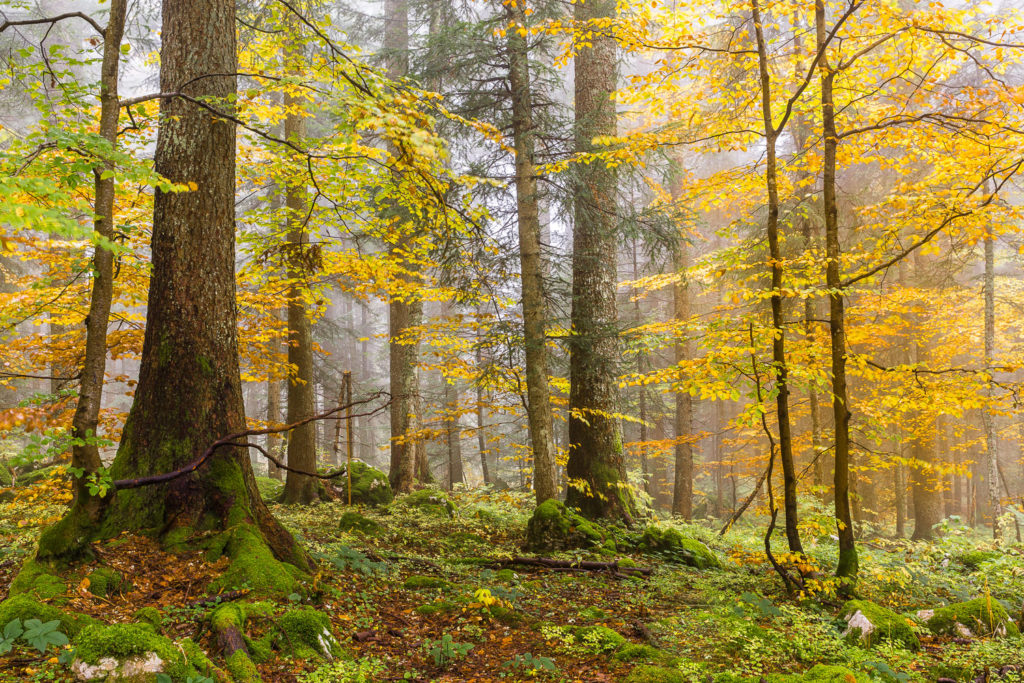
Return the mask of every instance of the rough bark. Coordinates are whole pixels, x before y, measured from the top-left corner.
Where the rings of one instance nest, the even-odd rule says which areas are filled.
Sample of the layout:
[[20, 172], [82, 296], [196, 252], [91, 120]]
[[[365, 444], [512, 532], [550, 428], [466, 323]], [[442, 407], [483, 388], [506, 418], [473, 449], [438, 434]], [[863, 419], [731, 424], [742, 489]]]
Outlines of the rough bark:
[[[569, 481], [567, 504], [579, 508], [587, 517], [632, 518], [634, 502], [627, 485], [619, 421], [613, 415], [618, 410], [617, 364], [619, 357], [616, 306], [616, 284], [617, 212], [615, 199], [617, 172], [601, 161], [577, 165], [574, 187], [573, 274], [571, 315], [569, 452], [566, 476]], [[584, 153], [594, 151], [594, 137], [616, 135], [616, 110], [610, 95], [617, 87], [616, 41], [605, 32], [595, 31], [589, 44], [580, 47], [575, 59], [575, 150]], [[590, 22], [615, 17], [614, 0], [594, 0], [574, 5], [575, 20], [581, 28]]]
[[480, 377], [476, 383], [476, 407], [477, 429], [477, 443], [483, 480], [485, 485], [492, 484], [495, 475], [490, 470], [487, 453], [485, 415], [484, 416], [485, 394], [482, 381], [483, 371], [483, 354], [482, 350], [480, 332], [478, 331], [476, 354], [476, 361], [477, 371]]
[[[86, 320], [86, 343], [77, 403], [72, 423], [72, 437], [86, 441], [72, 447], [71, 466], [84, 470], [84, 475], [74, 481], [74, 504], [90, 516], [98, 514], [101, 506], [98, 501], [92, 500], [87, 485], [87, 476], [102, 466], [98, 447], [93, 438], [97, 435], [106, 365], [107, 335], [113, 290], [113, 254], [102, 244], [96, 244], [93, 259], [93, 279], [89, 310]], [[99, 135], [114, 148], [117, 143], [119, 108], [118, 82], [120, 58], [120, 45], [124, 29], [127, 0], [112, 0], [104, 39], [101, 69]], [[104, 172], [113, 172], [113, 163], [105, 162], [94, 168], [94, 231], [99, 238], [108, 242], [113, 239], [113, 221], [115, 186], [113, 177], [104, 177]]]
[[[547, 312], [542, 282], [541, 239], [541, 226], [539, 218], [539, 199], [534, 159], [535, 151], [532, 95], [527, 40], [515, 29], [508, 31], [509, 78], [511, 94], [513, 138], [515, 147], [515, 172], [524, 329], [524, 344], [527, 393], [527, 409], [534, 470], [534, 488], [538, 504], [557, 496], [556, 467], [552, 437], [552, 423], [545, 328]], [[505, 5], [509, 21], [526, 26], [525, 4]]]
[[[213, 441], [245, 429], [236, 335], [236, 306], [234, 273], [235, 125], [183, 99], [162, 99], [154, 165], [159, 174], [174, 183], [196, 183], [197, 191], [155, 194], [151, 252], [153, 261], [139, 381], [111, 474], [115, 480], [166, 473], [193, 462]], [[308, 566], [308, 560], [289, 533], [269, 514], [256, 489], [248, 454], [243, 449], [218, 449], [205, 465], [195, 471], [160, 484], [117, 491], [104, 510], [97, 527], [84, 526], [73, 514], [47, 531], [40, 540], [39, 558], [66, 556], [90, 538], [114, 536], [131, 529], [183, 537], [194, 531], [231, 531], [233, 540], [223, 550], [232, 557], [269, 546], [276, 558]], [[229, 110], [236, 85], [235, 8], [229, 0], [165, 1], [162, 7], [160, 91], [185, 92]], [[237, 568], [245, 578], [246, 567]]]
[[[678, 515], [689, 521], [692, 517], [693, 479], [693, 442], [691, 441], [693, 413], [692, 397], [688, 391], [675, 392], [675, 475], [672, 510], [674, 515]], [[690, 313], [690, 299], [688, 278], [685, 274], [690, 265], [689, 261], [688, 244], [681, 239], [674, 252], [674, 269], [684, 278], [675, 284], [673, 290], [673, 314], [677, 323], [688, 320]], [[688, 340], [674, 344], [674, 359], [677, 365], [692, 358], [692, 345]]]
[[[992, 516], [992, 529], [994, 538], [999, 539], [999, 517], [1001, 513], [1001, 500], [999, 491], [998, 460], [998, 446], [994, 415], [991, 410], [991, 402], [993, 398], [993, 387], [990, 382], [986, 388], [986, 396], [990, 403], [982, 411], [986, 448], [986, 473], [988, 501]], [[990, 234], [984, 241], [984, 258], [985, 262], [984, 281], [984, 354], [985, 367], [992, 367], [995, 349], [995, 273], [994, 240]]]

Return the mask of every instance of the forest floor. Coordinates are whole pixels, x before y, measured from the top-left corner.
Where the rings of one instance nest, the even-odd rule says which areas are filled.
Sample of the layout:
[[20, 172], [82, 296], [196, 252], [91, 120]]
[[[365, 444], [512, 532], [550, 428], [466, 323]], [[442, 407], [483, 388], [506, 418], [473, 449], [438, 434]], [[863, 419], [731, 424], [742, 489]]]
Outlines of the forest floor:
[[[453, 516], [436, 507], [416, 508], [397, 502], [381, 509], [360, 508], [362, 530], [341, 531], [339, 521], [348, 510], [341, 502], [301, 508], [271, 505], [273, 512], [308, 545], [320, 570], [295, 593], [276, 599], [270, 612], [246, 625], [246, 634], [254, 640], [275, 628], [275, 618], [298, 605], [309, 605], [328, 615], [346, 656], [333, 660], [291, 656], [288, 648], [272, 649], [257, 666], [263, 680], [313, 683], [373, 681], [562, 681], [651, 683], [757, 681], [1024, 681], [1024, 650], [1019, 639], [934, 636], [913, 616], [917, 610], [987, 596], [1000, 601], [1019, 622], [1024, 594], [1024, 546], [995, 544], [970, 529], [948, 524], [935, 542], [919, 543], [875, 537], [862, 540], [860, 597], [899, 612], [923, 644], [915, 650], [885, 639], [868, 649], [841, 637], [846, 624], [837, 618], [842, 602], [828, 579], [812, 584], [804, 595], [788, 595], [764, 557], [761, 520], [740, 524], [720, 539], [712, 525], [663, 522], [712, 547], [724, 567], [700, 570], [677, 563], [670, 557], [638, 553], [582, 552], [554, 554], [562, 559], [627, 560], [654, 570], [649, 577], [622, 577], [609, 572], [561, 571], [503, 564], [520, 554], [532, 501], [527, 494], [485, 491], [455, 494]], [[141, 607], [160, 610], [159, 632], [174, 640], [190, 637], [217, 661], [206, 586], [225, 569], [225, 561], [207, 562], [200, 553], [170, 555], [148, 538], [125, 537], [96, 546], [98, 560], [121, 573], [131, 586], [99, 598], [74, 574], [57, 603], [105, 622], [131, 622]], [[60, 515], [61, 507], [39, 497], [0, 504], [0, 599], [33, 545], [40, 528]], [[0, 657], [0, 681], [73, 680], [66, 659], [19, 643]], [[810, 557], [825, 570], [834, 564], [836, 551], [825, 512], [811, 508], [805, 516], [803, 532]], [[244, 591], [220, 598], [246, 600]]]

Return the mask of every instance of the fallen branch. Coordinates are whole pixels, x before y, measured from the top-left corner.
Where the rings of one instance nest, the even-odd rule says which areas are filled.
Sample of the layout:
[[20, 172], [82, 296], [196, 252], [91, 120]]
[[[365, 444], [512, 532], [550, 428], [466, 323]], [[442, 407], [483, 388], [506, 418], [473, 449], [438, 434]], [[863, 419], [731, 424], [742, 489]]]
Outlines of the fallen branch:
[[653, 573], [653, 569], [646, 567], [632, 567], [622, 566], [616, 561], [611, 562], [558, 560], [551, 558], [539, 557], [535, 558], [521, 557], [515, 557], [511, 559], [499, 561], [497, 564], [501, 566], [520, 565], [536, 567], [556, 571], [587, 572], [608, 572], [624, 576], [638, 576], [647, 577]]

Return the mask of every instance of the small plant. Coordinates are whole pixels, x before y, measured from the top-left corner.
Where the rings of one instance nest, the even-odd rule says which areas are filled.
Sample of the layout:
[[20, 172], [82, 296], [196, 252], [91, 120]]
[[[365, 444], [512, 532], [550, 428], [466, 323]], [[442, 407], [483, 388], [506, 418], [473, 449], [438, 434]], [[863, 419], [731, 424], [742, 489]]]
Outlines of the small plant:
[[51, 645], [58, 648], [68, 644], [69, 640], [65, 634], [59, 631], [60, 621], [56, 620], [44, 622], [38, 619], [29, 619], [22, 623], [20, 619], [14, 619], [5, 625], [0, 642], [0, 655], [5, 654], [13, 649], [15, 642], [19, 639], [38, 650], [43, 655]]
[[311, 672], [299, 675], [298, 680], [302, 683], [373, 683], [380, 680], [388, 671], [386, 663], [381, 660], [372, 658], [353, 660], [338, 660], [322, 666]]
[[363, 553], [347, 546], [336, 546], [332, 554], [316, 553], [315, 557], [325, 560], [340, 570], [347, 570], [356, 571], [368, 576], [383, 576], [387, 574], [388, 569], [385, 563], [372, 561]]
[[551, 658], [541, 656], [536, 657], [530, 653], [517, 654], [513, 659], [506, 661], [502, 666], [507, 669], [514, 669], [523, 671], [530, 675], [540, 671], [553, 672], [557, 670], [557, 667]]
[[444, 634], [438, 641], [427, 641], [424, 645], [424, 649], [428, 657], [432, 658], [436, 666], [441, 667], [445, 667], [456, 659], [464, 658], [473, 646], [471, 643], [459, 643], [455, 642], [450, 634]]

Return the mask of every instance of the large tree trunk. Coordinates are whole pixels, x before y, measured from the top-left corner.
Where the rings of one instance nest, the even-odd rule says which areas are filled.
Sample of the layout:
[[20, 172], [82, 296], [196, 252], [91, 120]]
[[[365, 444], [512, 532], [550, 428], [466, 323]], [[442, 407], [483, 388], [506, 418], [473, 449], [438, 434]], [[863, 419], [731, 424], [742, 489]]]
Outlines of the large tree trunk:
[[783, 260], [779, 238], [779, 215], [780, 209], [777, 182], [777, 142], [780, 132], [774, 125], [772, 110], [772, 89], [766, 44], [760, 20], [760, 10], [757, 0], [751, 0], [759, 63], [762, 115], [766, 146], [766, 163], [765, 180], [768, 197], [766, 228], [771, 264], [771, 293], [770, 304], [773, 336], [772, 351], [775, 379], [779, 458], [783, 468], [785, 529], [789, 550], [794, 553], [803, 553], [798, 528], [797, 476], [793, 456], [789, 394], [789, 373], [785, 345], [785, 331], [783, 327]]
[[[692, 518], [693, 477], [693, 457], [692, 426], [693, 414], [692, 395], [687, 391], [677, 391], [675, 395], [675, 475], [672, 510], [673, 514], [681, 516], [688, 521]], [[674, 251], [674, 268], [683, 278], [673, 287], [673, 299], [674, 317], [677, 323], [687, 320], [690, 315], [690, 300], [688, 276], [686, 272], [690, 266], [689, 262], [688, 245], [682, 238]], [[686, 340], [675, 344], [674, 357], [677, 365], [692, 358], [692, 345]]]
[[[617, 366], [619, 355], [616, 303], [617, 210], [616, 205], [617, 173], [601, 160], [575, 167], [572, 305], [571, 309], [569, 454], [566, 475], [569, 481], [567, 503], [591, 517], [632, 518], [634, 503], [627, 485], [620, 427], [614, 415], [618, 410]], [[593, 139], [599, 136], [613, 136], [616, 132], [616, 110], [610, 94], [616, 89], [616, 41], [603, 30], [595, 30], [590, 43], [580, 47], [575, 59], [575, 149], [582, 153], [594, 151]], [[593, 0], [574, 4], [575, 20], [581, 30], [593, 29], [589, 22], [608, 20], [615, 16], [614, 0]]]
[[[82, 508], [87, 515], [94, 516], [100, 512], [100, 504], [89, 495], [87, 476], [101, 467], [102, 463], [96, 442], [106, 365], [107, 335], [113, 290], [113, 254], [102, 245], [96, 244], [93, 258], [93, 284], [88, 315], [86, 319], [86, 345], [77, 403], [72, 423], [72, 436], [77, 440], [72, 449], [71, 466], [84, 470], [84, 474], [74, 481], [74, 505]], [[124, 28], [127, 0], [112, 0], [108, 22], [105, 30], [101, 70], [99, 135], [114, 148], [117, 142], [119, 110], [118, 79], [121, 41]], [[113, 239], [113, 220], [115, 187], [113, 177], [104, 177], [104, 172], [113, 170], [113, 163], [105, 162], [94, 169], [95, 194], [94, 201], [95, 222], [94, 229], [98, 237], [108, 241]]]
[[[312, 325], [306, 305], [306, 291], [308, 232], [305, 225], [309, 208], [304, 174], [290, 180], [286, 188], [287, 252], [288, 298], [287, 315], [289, 364], [294, 368], [294, 374], [289, 377], [287, 395], [287, 423], [292, 424], [314, 415], [316, 411]], [[315, 472], [317, 467], [317, 423], [311, 422], [292, 430], [288, 440], [287, 460], [289, 468], [286, 477], [283, 502], [306, 504], [319, 498], [319, 481], [300, 472]], [[289, 91], [285, 96], [284, 102], [287, 113], [284, 124], [285, 139], [299, 146], [305, 134], [305, 117], [301, 113], [306, 99]], [[292, 18], [289, 29], [293, 34], [285, 50], [290, 72], [300, 74], [304, 60], [297, 19]]]
[[[515, 147], [515, 170], [524, 327], [524, 341], [527, 394], [527, 409], [534, 468], [534, 488], [538, 504], [557, 496], [556, 469], [553, 443], [545, 327], [547, 314], [542, 283], [541, 243], [538, 190], [534, 162], [534, 125], [527, 41], [516, 29], [508, 31], [509, 78], [511, 93], [513, 135]], [[526, 26], [525, 4], [506, 4], [506, 12], [510, 22]]]
[[[245, 429], [236, 335], [235, 262], [234, 237], [235, 125], [182, 98], [162, 99], [155, 162], [156, 172], [174, 183], [196, 183], [197, 191], [176, 193], [155, 192], [152, 245], [152, 271], [139, 381], [111, 474], [115, 481], [171, 472], [192, 462], [215, 440]], [[310, 566], [291, 535], [269, 514], [256, 489], [248, 454], [243, 449], [218, 449], [204, 466], [160, 484], [116, 490], [95, 528], [84, 528], [74, 512], [40, 538], [39, 558], [70, 554], [92, 537], [113, 537], [127, 530], [145, 530], [179, 538], [195, 531], [230, 531], [223, 551], [234, 559], [247, 557], [224, 576], [233, 582], [266, 585], [252, 571], [273, 575], [280, 588], [295, 584], [285, 570], [274, 571], [265, 541], [277, 559]], [[236, 85], [235, 8], [230, 0], [197, 0], [162, 3], [161, 92], [184, 92], [230, 111]]]
[[[982, 411], [986, 448], [986, 475], [989, 505], [991, 509], [993, 538], [999, 539], [999, 518], [1001, 511], [999, 487], [997, 437], [991, 403], [993, 396], [993, 386], [989, 382], [985, 391], [989, 402]], [[986, 368], [992, 368], [995, 349], [995, 274], [994, 239], [988, 235], [984, 241], [985, 270], [984, 275], [985, 298], [984, 303], [984, 359]]]

